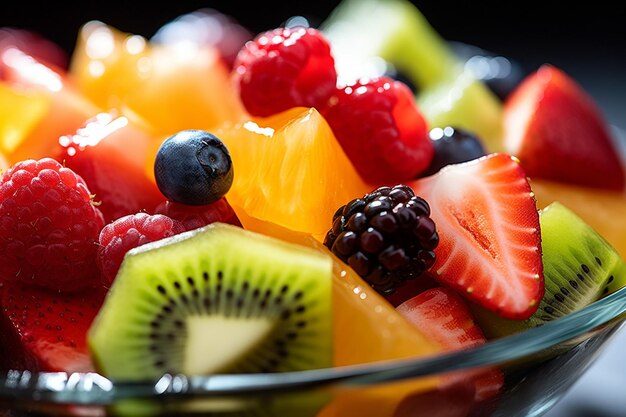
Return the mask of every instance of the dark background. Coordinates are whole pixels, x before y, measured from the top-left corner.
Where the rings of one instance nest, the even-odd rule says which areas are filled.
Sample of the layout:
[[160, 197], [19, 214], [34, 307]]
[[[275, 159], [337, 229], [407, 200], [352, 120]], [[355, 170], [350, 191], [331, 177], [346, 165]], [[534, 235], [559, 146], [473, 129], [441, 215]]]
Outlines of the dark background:
[[[610, 122], [626, 129], [626, 2], [581, 1], [578, 6], [572, 2], [562, 2], [558, 5], [532, 1], [504, 1], [488, 3], [472, 1], [454, 2], [423, 0], [414, 2], [438, 32], [446, 39], [474, 44], [516, 60], [529, 71], [544, 63], [551, 63], [568, 72], [596, 99]], [[254, 33], [278, 27], [291, 16], [304, 15], [314, 24], [321, 22], [339, 1], [211, 1], [197, 2], [177, 0], [149, 4], [128, 0], [124, 5], [107, 0], [90, 3], [36, 2], [21, 0], [0, 0], [0, 26], [14, 26], [34, 30], [54, 41], [71, 53], [80, 27], [89, 20], [98, 19], [123, 31], [151, 37], [160, 26], [177, 16], [204, 7], [211, 7], [230, 15]], [[617, 402], [626, 380], [606, 386], [607, 370], [624, 369], [623, 347], [615, 346], [614, 353], [610, 356], [606, 355], [573, 390], [567, 400], [561, 403], [550, 413], [550, 417], [575, 416], [623, 416], [624, 402]], [[626, 335], [622, 330], [622, 337], [617, 343], [626, 343]]]
[[[566, 71], [576, 79], [597, 99], [611, 122], [626, 127], [626, 2], [582, 1], [579, 6], [571, 2], [551, 5], [547, 2], [523, 1], [477, 2], [473, 1], [453, 2], [423, 0], [414, 2], [430, 22], [444, 38], [474, 44], [517, 60], [529, 71], [544, 63], [551, 63]], [[314, 24], [321, 22], [339, 2], [326, 0], [314, 1], [238, 1], [234, 0], [210, 1], [173, 1], [156, 3], [99, 1], [90, 3], [38, 2], [14, 0], [0, 0], [0, 26], [14, 26], [33, 29], [59, 44], [71, 53], [80, 26], [89, 20], [98, 19], [121, 30], [150, 37], [163, 24], [180, 15], [204, 7], [214, 8], [234, 17], [243, 25], [255, 33], [278, 26], [293, 15], [304, 15]]]

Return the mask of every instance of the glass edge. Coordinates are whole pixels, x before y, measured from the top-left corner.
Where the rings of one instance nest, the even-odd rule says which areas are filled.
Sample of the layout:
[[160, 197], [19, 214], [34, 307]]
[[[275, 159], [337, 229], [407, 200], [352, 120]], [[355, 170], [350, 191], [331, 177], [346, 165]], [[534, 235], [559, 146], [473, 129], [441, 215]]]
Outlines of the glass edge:
[[611, 323], [623, 323], [626, 318], [626, 286], [612, 294], [574, 313], [544, 325], [488, 342], [475, 348], [427, 357], [401, 359], [349, 366], [304, 371], [267, 374], [221, 374], [206, 376], [172, 375], [166, 374], [157, 380], [134, 382], [110, 380], [96, 373], [32, 373], [28, 371], [10, 371], [0, 376], [0, 398], [26, 398], [34, 400], [97, 405], [128, 398], [185, 398], [195, 396], [219, 396], [281, 392], [324, 387], [331, 384], [352, 385], [367, 385], [483, 367], [497, 366], [513, 361], [520, 360], [558, 346]]

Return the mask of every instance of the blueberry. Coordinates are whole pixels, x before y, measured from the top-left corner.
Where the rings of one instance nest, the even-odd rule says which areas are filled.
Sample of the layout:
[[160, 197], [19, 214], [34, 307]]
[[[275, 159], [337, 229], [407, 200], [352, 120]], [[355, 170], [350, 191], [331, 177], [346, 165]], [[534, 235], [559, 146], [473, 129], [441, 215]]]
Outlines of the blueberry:
[[427, 170], [419, 176], [426, 176], [431, 175], [437, 172], [446, 165], [459, 163], [469, 161], [485, 155], [486, 153], [482, 143], [478, 137], [471, 133], [462, 129], [452, 127], [434, 128], [429, 132], [429, 137], [434, 146], [435, 154]]
[[232, 185], [233, 177], [233, 169], [231, 157], [225, 145], [214, 135], [202, 130], [184, 130], [168, 138], [161, 144], [155, 160], [154, 171], [157, 184], [163, 195], [168, 199], [178, 203], [190, 205], [206, 205], [216, 201], [226, 194]]

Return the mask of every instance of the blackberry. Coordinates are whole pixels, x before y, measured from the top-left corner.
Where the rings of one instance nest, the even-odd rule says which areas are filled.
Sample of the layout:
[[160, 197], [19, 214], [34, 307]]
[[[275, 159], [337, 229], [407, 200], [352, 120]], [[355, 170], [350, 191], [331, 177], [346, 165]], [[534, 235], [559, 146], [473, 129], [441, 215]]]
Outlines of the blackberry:
[[430, 205], [423, 199], [415, 194], [408, 185], [397, 185], [393, 187], [381, 187], [362, 197], [353, 200], [338, 209], [334, 214], [332, 228], [327, 232], [324, 243], [333, 253], [346, 263], [378, 292], [383, 295], [391, 294], [406, 281], [417, 278], [434, 264], [435, 258], [434, 250], [440, 241], [435, 224], [430, 217]]

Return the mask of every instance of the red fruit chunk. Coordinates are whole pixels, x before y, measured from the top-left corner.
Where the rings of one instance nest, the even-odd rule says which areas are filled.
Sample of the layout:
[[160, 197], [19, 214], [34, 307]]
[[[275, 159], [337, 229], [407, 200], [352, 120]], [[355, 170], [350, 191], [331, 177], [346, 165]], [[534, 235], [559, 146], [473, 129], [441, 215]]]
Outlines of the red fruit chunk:
[[152, 37], [151, 42], [166, 44], [191, 43], [202, 46], [207, 45], [217, 48], [228, 67], [232, 68], [237, 55], [246, 42], [253, 38], [254, 34], [238, 23], [233, 17], [211, 8], [204, 8], [178, 17], [160, 28], [156, 34]]
[[53, 155], [58, 145], [59, 137], [75, 131], [83, 125], [85, 121], [99, 112], [98, 108], [81, 94], [74, 86], [71, 80], [64, 70], [44, 64], [31, 56], [16, 48], [9, 48], [0, 54], [0, 73], [3, 78], [5, 85], [18, 92], [27, 92], [39, 95], [45, 104], [29, 129], [23, 132], [18, 119], [15, 124], [17, 128], [15, 133], [21, 132], [17, 137], [7, 143], [1, 143], [3, 153], [13, 162], [29, 159], [37, 159]]
[[158, 214], [150, 215], [143, 213], [138, 213], [120, 218], [102, 228], [99, 238], [98, 257], [98, 265], [102, 273], [102, 278], [105, 286], [109, 287], [113, 282], [125, 255], [129, 250], [144, 244], [152, 242], [184, 232], [184, 228], [181, 223], [166, 216]]
[[543, 273], [539, 219], [536, 203], [524, 171], [518, 162], [507, 154], [492, 154], [469, 162], [446, 166], [438, 174], [410, 183], [416, 192], [431, 204], [431, 215], [439, 232], [440, 242], [435, 251], [437, 260], [431, 270], [442, 285], [456, 289], [468, 298], [501, 316], [513, 319], [526, 319], [535, 312], [544, 292]]
[[265, 117], [296, 107], [311, 107], [322, 108], [335, 89], [337, 77], [329, 43], [320, 31], [312, 28], [296, 27], [298, 28], [280, 28], [259, 34], [254, 40], [247, 43], [238, 54], [234, 66], [234, 71], [242, 102], [251, 115]]
[[0, 54], [9, 48], [14, 47], [33, 57], [42, 62], [61, 69], [66, 69], [68, 65], [68, 57], [66, 52], [58, 45], [42, 36], [38, 33], [28, 30], [9, 27], [0, 28]]
[[154, 180], [145, 172], [145, 156], [152, 155], [153, 139], [136, 125], [130, 122], [127, 117], [119, 116], [114, 112], [100, 114], [89, 120], [74, 134], [60, 137], [56, 159], [82, 176], [90, 188], [107, 223], [126, 215], [144, 211], [151, 211], [164, 199]]
[[382, 77], [375, 79], [363, 79], [354, 84], [337, 90], [335, 94], [329, 101], [329, 106], [322, 113], [328, 122], [336, 138], [363, 179], [372, 184], [395, 184], [414, 179], [429, 166], [434, 154], [434, 148], [428, 136], [428, 129], [425, 119], [415, 103], [414, 96], [406, 85], [387, 77]]
[[104, 299], [105, 291], [101, 288], [77, 293], [67, 294], [30, 287], [19, 283], [5, 282], [2, 288], [0, 298], [2, 310], [0, 314], [0, 362], [3, 369], [61, 372], [94, 372], [86, 341], [86, 334]]
[[466, 380], [451, 384], [446, 385], [436, 390], [415, 393], [404, 398], [398, 405], [392, 417], [469, 417], [474, 402], [475, 390], [475, 384], [470, 380]]
[[[487, 340], [483, 332], [475, 322], [471, 312], [464, 299], [453, 290], [447, 288], [439, 287], [428, 290], [405, 302], [397, 307], [397, 311], [422, 332], [428, 335], [445, 349], [451, 351], [469, 349], [484, 344]], [[487, 370], [467, 372], [458, 372], [449, 376], [446, 383], [456, 384], [469, 378], [474, 381], [474, 402], [479, 403], [496, 396], [502, 389], [504, 382], [503, 372], [495, 367]]]
[[406, 301], [431, 288], [439, 287], [438, 283], [433, 275], [427, 271], [422, 274], [422, 275], [415, 279], [408, 280], [394, 292], [388, 295], [385, 295], [385, 299], [391, 303], [395, 307], [397, 307]]
[[168, 200], [163, 202], [155, 209], [155, 213], [162, 214], [183, 223], [182, 224], [187, 231], [199, 228], [215, 222], [227, 223], [235, 226], [242, 227], [237, 215], [224, 196], [218, 200], [208, 205], [198, 206], [191, 206], [173, 202]]
[[96, 255], [98, 236], [104, 223], [101, 212], [94, 206], [91, 194], [82, 178], [50, 157], [37, 160], [28, 160], [17, 163], [5, 173], [0, 182], [0, 282], [17, 281], [61, 291], [76, 291], [99, 284], [99, 274], [96, 264]]
[[586, 186], [618, 190], [623, 190], [625, 186], [625, 176], [623, 166], [610, 135], [607, 124], [592, 97], [586, 93], [580, 85], [562, 71], [550, 65], [544, 65], [537, 71], [526, 78], [511, 95], [504, 106], [505, 136], [505, 146], [508, 152], [518, 157], [527, 174], [534, 177]]

